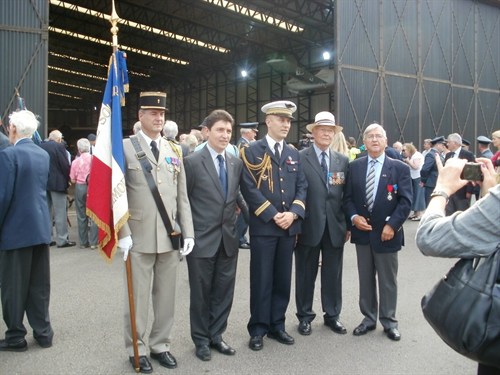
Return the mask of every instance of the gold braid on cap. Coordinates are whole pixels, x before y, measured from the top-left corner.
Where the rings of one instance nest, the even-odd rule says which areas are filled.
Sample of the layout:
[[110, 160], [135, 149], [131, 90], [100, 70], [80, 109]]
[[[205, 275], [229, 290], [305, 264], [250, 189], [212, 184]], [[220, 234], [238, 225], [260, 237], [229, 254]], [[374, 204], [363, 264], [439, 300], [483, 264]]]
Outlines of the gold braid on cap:
[[265, 153], [262, 161], [260, 164], [252, 164], [247, 160], [246, 155], [246, 148], [241, 148], [241, 157], [246, 167], [253, 179], [258, 189], [259, 189], [262, 181], [268, 180], [269, 191], [273, 192], [272, 166], [272, 162], [271, 158], [269, 154]]

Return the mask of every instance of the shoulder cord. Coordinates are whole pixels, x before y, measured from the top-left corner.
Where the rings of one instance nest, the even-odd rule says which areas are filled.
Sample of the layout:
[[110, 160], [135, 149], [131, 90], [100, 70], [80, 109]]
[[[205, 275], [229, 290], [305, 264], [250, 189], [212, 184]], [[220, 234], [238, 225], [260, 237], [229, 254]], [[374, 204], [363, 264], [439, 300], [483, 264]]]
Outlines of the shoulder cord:
[[[259, 189], [262, 181], [268, 180], [269, 191], [273, 192], [272, 162], [271, 157], [265, 152], [262, 162], [259, 164], [251, 164], [246, 157], [246, 148], [241, 148], [241, 157], [246, 167], [253, 179], [258, 189]], [[258, 176], [258, 180], [256, 179], [255, 174]]]

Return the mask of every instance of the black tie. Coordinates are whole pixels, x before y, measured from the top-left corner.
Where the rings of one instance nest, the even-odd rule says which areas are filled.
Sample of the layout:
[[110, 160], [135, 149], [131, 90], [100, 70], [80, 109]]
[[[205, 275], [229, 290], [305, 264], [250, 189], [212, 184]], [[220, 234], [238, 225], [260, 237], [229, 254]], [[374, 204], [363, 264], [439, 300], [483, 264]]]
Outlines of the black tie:
[[279, 160], [280, 158], [279, 143], [275, 143], [274, 148], [275, 157]]
[[157, 161], [158, 161], [159, 155], [159, 151], [156, 144], [156, 141], [152, 140], [150, 146], [151, 146], [151, 150], [156, 160]]
[[219, 154], [218, 156], [217, 154], [217, 158], [219, 162], [219, 177], [222, 189], [224, 194], [224, 198], [228, 197], [227, 196], [228, 185], [227, 184], [227, 174], [226, 170], [224, 166], [224, 160], [223, 156]]
[[323, 150], [323, 152], [321, 152], [321, 161], [320, 165], [322, 169], [326, 183], [328, 183], [328, 167], [326, 161], [326, 154]]

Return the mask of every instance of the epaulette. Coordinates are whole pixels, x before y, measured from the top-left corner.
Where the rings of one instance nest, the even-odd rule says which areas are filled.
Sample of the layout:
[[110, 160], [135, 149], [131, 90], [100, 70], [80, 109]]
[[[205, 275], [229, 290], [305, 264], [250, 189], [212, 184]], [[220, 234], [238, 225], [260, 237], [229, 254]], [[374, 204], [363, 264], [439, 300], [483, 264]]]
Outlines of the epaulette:
[[246, 157], [246, 153], [247, 147], [242, 147], [240, 150], [242, 159], [246, 168], [250, 173], [258, 189], [260, 189], [261, 181], [268, 181], [269, 190], [273, 193], [272, 161], [270, 155], [265, 152], [262, 162], [258, 164], [254, 164], [250, 163]]
[[175, 152], [179, 159], [180, 160], [182, 161], [182, 149], [180, 145], [176, 141], [170, 140], [167, 139], [173, 151]]

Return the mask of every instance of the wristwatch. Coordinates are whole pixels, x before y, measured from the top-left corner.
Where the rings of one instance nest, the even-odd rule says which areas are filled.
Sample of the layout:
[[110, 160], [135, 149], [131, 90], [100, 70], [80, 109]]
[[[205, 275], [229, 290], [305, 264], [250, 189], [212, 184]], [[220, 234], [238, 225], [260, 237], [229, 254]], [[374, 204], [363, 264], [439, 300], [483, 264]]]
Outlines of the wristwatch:
[[298, 215], [296, 213], [292, 212], [293, 218], [293, 220], [297, 220], [298, 219]]
[[449, 195], [443, 191], [437, 190], [439, 191], [433, 191], [430, 196], [432, 199], [432, 197], [441, 196], [445, 198], [446, 199], [446, 203], [448, 203], [449, 199]]

